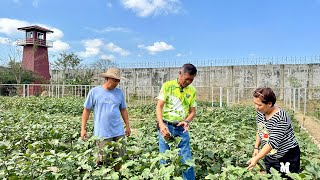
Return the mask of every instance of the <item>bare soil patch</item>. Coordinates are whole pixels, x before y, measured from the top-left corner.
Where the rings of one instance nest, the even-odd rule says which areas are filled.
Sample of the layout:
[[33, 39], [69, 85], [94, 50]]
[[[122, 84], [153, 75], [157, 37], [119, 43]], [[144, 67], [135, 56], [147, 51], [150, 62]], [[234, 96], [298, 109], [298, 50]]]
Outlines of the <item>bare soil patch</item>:
[[313, 140], [317, 145], [320, 150], [320, 125], [319, 120], [316, 119], [312, 117], [308, 116], [305, 115], [299, 112], [295, 112], [295, 119], [297, 119], [299, 123], [302, 127], [303, 128], [307, 131], [312, 138]]

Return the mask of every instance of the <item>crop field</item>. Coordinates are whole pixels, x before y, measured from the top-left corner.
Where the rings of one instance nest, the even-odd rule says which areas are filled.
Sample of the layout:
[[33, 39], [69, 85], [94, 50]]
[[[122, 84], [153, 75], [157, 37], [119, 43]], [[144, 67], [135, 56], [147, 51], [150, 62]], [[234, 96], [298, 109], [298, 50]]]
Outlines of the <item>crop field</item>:
[[[87, 128], [90, 137], [84, 143], [80, 138], [81, 116], [84, 99], [67, 97], [60, 98], [42, 97], [0, 97], [0, 179], [131, 179], [182, 179], [181, 170], [185, 169], [190, 165], [194, 166], [197, 179], [281, 179], [279, 174], [273, 170], [271, 175], [263, 173], [265, 168], [262, 161], [251, 171], [246, 170], [246, 161], [251, 158], [255, 139], [255, 110], [252, 106], [242, 105], [225, 108], [211, 107], [211, 103], [200, 102], [197, 111], [197, 116], [191, 124], [190, 128], [191, 148], [193, 160], [185, 164], [181, 164], [176, 146], [179, 141], [178, 137], [170, 142], [171, 149], [164, 154], [159, 154], [154, 103], [141, 105], [134, 103], [128, 103], [129, 117], [132, 131], [132, 135], [126, 139], [126, 156], [119, 158], [113, 159], [111, 149], [104, 148], [105, 157], [108, 163], [101, 166], [96, 166], [97, 149], [96, 144], [97, 138], [92, 136], [93, 128], [93, 120], [91, 115]], [[320, 179], [320, 152], [307, 133], [301, 129], [294, 119], [295, 131], [301, 150], [301, 174], [288, 174], [295, 179]], [[159, 159], [166, 159], [170, 162], [165, 165], [160, 165]], [[115, 167], [121, 165], [120, 170], [115, 170]], [[289, 113], [294, 120], [293, 113]]]

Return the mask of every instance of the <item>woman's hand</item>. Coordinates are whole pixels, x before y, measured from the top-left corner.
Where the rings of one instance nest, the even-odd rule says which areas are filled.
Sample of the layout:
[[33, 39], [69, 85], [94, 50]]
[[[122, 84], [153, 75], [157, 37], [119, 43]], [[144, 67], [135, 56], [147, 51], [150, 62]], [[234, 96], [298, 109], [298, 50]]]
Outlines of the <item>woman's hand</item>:
[[252, 170], [253, 168], [257, 163], [259, 159], [256, 158], [256, 156], [252, 158], [248, 161], [247, 162], [246, 164], [250, 165], [247, 167], [247, 170]]

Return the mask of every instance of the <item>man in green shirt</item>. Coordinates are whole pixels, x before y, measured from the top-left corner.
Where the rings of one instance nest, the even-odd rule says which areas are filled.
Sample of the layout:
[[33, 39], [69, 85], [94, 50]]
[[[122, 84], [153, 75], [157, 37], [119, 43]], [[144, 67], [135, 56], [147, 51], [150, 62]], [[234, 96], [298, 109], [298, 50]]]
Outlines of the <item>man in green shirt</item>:
[[[177, 147], [180, 148], [179, 154], [182, 156], [182, 162], [191, 159], [190, 142], [189, 144], [190, 138], [188, 132], [189, 124], [196, 115], [196, 89], [191, 84], [196, 76], [197, 70], [195, 66], [191, 64], [184, 64], [180, 69], [178, 78], [174, 80], [168, 81], [163, 84], [158, 97], [158, 101], [156, 109], [156, 114], [159, 126], [158, 134], [159, 142], [159, 149], [160, 153], [163, 153], [170, 148], [169, 147], [165, 140], [171, 136], [176, 137], [181, 137], [182, 139]], [[182, 172], [183, 178], [186, 179], [195, 179], [195, 176], [193, 166]], [[161, 163], [165, 163], [163, 159]]]

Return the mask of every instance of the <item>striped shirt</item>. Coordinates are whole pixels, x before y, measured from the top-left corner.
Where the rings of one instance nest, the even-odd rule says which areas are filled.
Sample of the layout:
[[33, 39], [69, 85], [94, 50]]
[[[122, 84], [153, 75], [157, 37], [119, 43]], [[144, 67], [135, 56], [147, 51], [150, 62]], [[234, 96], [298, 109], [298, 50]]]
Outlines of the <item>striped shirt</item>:
[[281, 107], [279, 111], [275, 114], [268, 120], [267, 121], [265, 115], [259, 112], [257, 112], [256, 120], [257, 126], [257, 130], [260, 137], [260, 140], [262, 147], [267, 143], [269, 144], [272, 149], [267, 155], [268, 156], [273, 159], [277, 159], [283, 157], [288, 150], [297, 146], [298, 146], [298, 143], [295, 137], [292, 123], [289, 116], [288, 115]]

